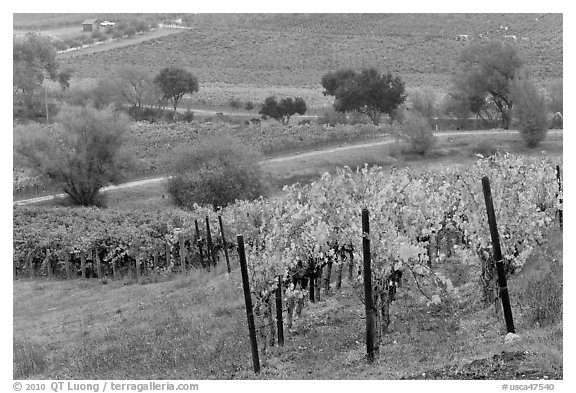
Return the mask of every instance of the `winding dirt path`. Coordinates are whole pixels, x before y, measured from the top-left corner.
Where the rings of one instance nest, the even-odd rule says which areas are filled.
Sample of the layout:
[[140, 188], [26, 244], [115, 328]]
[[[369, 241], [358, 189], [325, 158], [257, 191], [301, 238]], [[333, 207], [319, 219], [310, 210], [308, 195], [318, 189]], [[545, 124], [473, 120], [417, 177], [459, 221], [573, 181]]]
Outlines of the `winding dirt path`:
[[[278, 163], [308, 157], [355, 149], [361, 149], [363, 148], [394, 143], [394, 139], [386, 139], [388, 140], [377, 141], [366, 143], [328, 148], [315, 151], [288, 155], [267, 159], [260, 162], [261, 165], [267, 163]], [[144, 179], [120, 184], [103, 187], [101, 191], [104, 192], [140, 186], [165, 181], [170, 177], [158, 177], [156, 178]], [[454, 131], [436, 132], [434, 136], [443, 137], [465, 135], [507, 134], [513, 134], [519, 131], [499, 130], [482, 130], [478, 131]], [[65, 196], [65, 194], [54, 194], [45, 196], [13, 201], [14, 205], [25, 205], [37, 203]], [[550, 130], [549, 133], [558, 134], [563, 131], [558, 130]]]

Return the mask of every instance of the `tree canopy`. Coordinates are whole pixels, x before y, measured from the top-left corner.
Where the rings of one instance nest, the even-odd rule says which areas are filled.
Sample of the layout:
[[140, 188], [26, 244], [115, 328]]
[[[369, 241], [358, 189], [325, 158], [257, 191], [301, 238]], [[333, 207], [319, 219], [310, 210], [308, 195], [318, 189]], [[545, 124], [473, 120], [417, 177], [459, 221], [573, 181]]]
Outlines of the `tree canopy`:
[[59, 185], [75, 204], [88, 206], [99, 203], [98, 195], [100, 188], [110, 183], [117, 183], [123, 180], [123, 171], [129, 167], [131, 162], [122, 150], [123, 136], [128, 127], [128, 120], [126, 115], [108, 109], [98, 110], [90, 106], [82, 107], [65, 106], [56, 116], [54, 125], [47, 129], [35, 123], [19, 126], [14, 129], [15, 137], [15, 150], [22, 158], [26, 166]]
[[198, 79], [190, 72], [185, 69], [177, 67], [166, 67], [160, 71], [158, 75], [154, 78], [154, 82], [162, 92], [163, 98], [168, 100], [173, 104], [174, 113], [176, 113], [178, 104], [185, 94], [197, 92], [199, 89]]
[[38, 100], [35, 96], [39, 91], [45, 79], [48, 78], [60, 84], [63, 89], [69, 87], [69, 83], [71, 76], [71, 70], [61, 70], [56, 58], [56, 51], [50, 39], [34, 33], [27, 33], [24, 38], [15, 38], [13, 42], [13, 97], [15, 105], [25, 107], [30, 111], [34, 106], [38, 104]]
[[321, 82], [324, 89], [323, 95], [335, 96], [334, 109], [339, 112], [357, 111], [368, 116], [374, 124], [378, 126], [382, 114], [388, 114], [392, 119], [399, 106], [403, 104], [406, 99], [404, 82], [398, 76], [394, 76], [390, 73], [382, 74], [374, 68], [370, 68], [357, 72], [351, 69], [345, 69], [329, 73], [323, 76]]
[[302, 115], [306, 113], [307, 107], [304, 99], [300, 97], [296, 98], [283, 98], [278, 102], [275, 96], [271, 96], [266, 98], [259, 112], [264, 118], [270, 117], [280, 122], [284, 125], [288, 124], [290, 119], [294, 114], [298, 114]]
[[499, 41], [480, 41], [472, 43], [464, 49], [457, 61], [457, 72], [453, 81], [455, 93], [467, 100], [471, 111], [482, 118], [492, 118], [491, 109], [493, 107], [500, 118], [503, 129], [508, 129], [511, 121], [513, 102], [510, 91], [512, 82], [516, 74], [524, 65], [524, 61], [513, 44]]

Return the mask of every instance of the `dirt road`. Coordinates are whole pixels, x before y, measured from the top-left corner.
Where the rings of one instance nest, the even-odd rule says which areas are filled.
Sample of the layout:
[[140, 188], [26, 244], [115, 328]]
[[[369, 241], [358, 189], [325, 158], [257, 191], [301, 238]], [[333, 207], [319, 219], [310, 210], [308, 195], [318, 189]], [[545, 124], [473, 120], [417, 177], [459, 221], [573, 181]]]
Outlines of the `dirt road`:
[[[323, 149], [315, 151], [272, 158], [261, 161], [260, 164], [275, 163], [283, 162], [298, 159], [305, 157], [309, 157], [354, 149], [358, 149], [394, 143], [393, 139], [377, 141], [366, 143], [349, 145]], [[481, 131], [456, 131], [436, 132], [434, 136], [443, 137], [463, 135], [479, 135], [496, 134], [513, 134], [519, 131], [497, 130], [483, 130]], [[125, 183], [118, 185], [109, 186], [102, 188], [103, 192], [111, 191], [121, 189], [135, 187], [165, 181], [169, 177], [159, 177], [155, 178], [145, 179]], [[25, 205], [37, 203], [65, 196], [64, 194], [51, 195], [14, 201], [14, 205]], [[558, 134], [563, 131], [558, 130], [550, 130], [549, 133]]]

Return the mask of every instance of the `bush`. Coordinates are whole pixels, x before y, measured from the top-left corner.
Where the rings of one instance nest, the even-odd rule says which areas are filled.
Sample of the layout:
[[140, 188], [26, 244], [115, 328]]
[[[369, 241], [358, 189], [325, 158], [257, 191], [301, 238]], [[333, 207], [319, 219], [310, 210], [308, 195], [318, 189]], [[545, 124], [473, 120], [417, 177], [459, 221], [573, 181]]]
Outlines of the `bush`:
[[265, 194], [264, 176], [259, 164], [262, 159], [262, 155], [243, 143], [238, 139], [226, 134], [218, 134], [202, 140], [197, 145], [181, 149], [173, 163], [173, 176], [168, 183], [168, 191], [177, 205], [183, 208], [192, 208], [195, 203], [211, 205], [215, 209], [233, 203], [238, 199], [245, 200], [251, 200]]
[[401, 127], [401, 138], [405, 140], [409, 143], [411, 152], [418, 154], [423, 155], [434, 146], [436, 139], [434, 135], [427, 119], [422, 116], [413, 114], [405, 117]]
[[342, 112], [337, 112], [334, 108], [330, 108], [325, 110], [322, 114], [317, 120], [318, 124], [325, 125], [335, 126], [338, 124], [347, 124], [346, 114]]
[[192, 110], [188, 109], [187, 109], [183, 116], [181, 118], [182, 121], [190, 123], [194, 121], [194, 113]]
[[69, 39], [65, 40], [65, 42], [69, 48], [77, 48], [83, 46], [82, 41], [77, 38], [72, 38], [74, 39]]
[[514, 102], [514, 114], [518, 121], [518, 127], [522, 137], [529, 148], [535, 148], [546, 136], [548, 128], [548, 115], [544, 95], [539, 92], [526, 71], [518, 73], [512, 84], [512, 95]]
[[437, 99], [436, 95], [433, 90], [428, 88], [426, 89], [414, 89], [409, 92], [409, 98], [411, 99], [413, 112], [414, 111], [423, 117], [427, 119], [432, 127], [433, 120], [437, 115]]
[[125, 35], [123, 31], [119, 29], [114, 29], [112, 33], [112, 37], [115, 39], [117, 39], [121, 38]]
[[480, 154], [485, 157], [488, 157], [494, 155], [497, 151], [497, 149], [490, 140], [480, 140], [472, 149], [472, 153], [476, 154]]
[[88, 35], [85, 35], [81, 37], [81, 42], [82, 40], [83, 45], [89, 45], [93, 44], [94, 41], [92, 37]]
[[90, 107], [63, 107], [55, 119], [57, 124], [48, 130], [44, 130], [37, 125], [32, 124], [14, 129], [15, 136], [14, 151], [22, 157], [25, 166], [35, 171], [38, 175], [49, 179], [62, 188], [75, 204], [87, 206], [100, 204], [99, 194], [100, 188], [111, 182], [116, 183], [123, 180], [123, 174], [130, 166], [130, 161], [121, 149], [124, 134], [128, 128], [128, 117], [108, 109], [100, 111]]
[[103, 31], [99, 30], [94, 30], [91, 34], [91, 36], [94, 40], [99, 41], [104, 41], [108, 38], [106, 34]]

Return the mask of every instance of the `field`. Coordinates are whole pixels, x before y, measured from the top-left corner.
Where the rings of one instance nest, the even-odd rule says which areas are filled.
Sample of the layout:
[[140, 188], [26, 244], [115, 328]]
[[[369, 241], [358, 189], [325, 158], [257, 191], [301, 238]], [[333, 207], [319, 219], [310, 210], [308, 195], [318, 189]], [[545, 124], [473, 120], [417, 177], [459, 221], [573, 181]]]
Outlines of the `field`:
[[[515, 41], [541, 87], [563, 76], [563, 15], [553, 14], [157, 14], [156, 19], [181, 16], [190, 30], [164, 35], [163, 30], [57, 57], [61, 65], [74, 70], [74, 86], [92, 85], [126, 63], [140, 66], [153, 73], [168, 65], [187, 67], [200, 79], [200, 91], [180, 102], [180, 108], [207, 111], [190, 123], [131, 123], [124, 146], [137, 163], [126, 180], [167, 176], [176, 152], [212, 134], [229, 133], [262, 152], [260, 164], [266, 176], [267, 195], [253, 201], [238, 201], [218, 210], [202, 205], [186, 211], [177, 208], [166, 190], [166, 178], [142, 186], [106, 191], [106, 208], [71, 207], [65, 198], [13, 208], [13, 379], [143, 379], [390, 380], [441, 379], [539, 380], [542, 384], [563, 379], [563, 131], [551, 130], [537, 149], [529, 149], [515, 130], [438, 131], [434, 146], [424, 155], [414, 154], [399, 138], [398, 126], [298, 124], [296, 117], [287, 128], [270, 119], [257, 125], [230, 114], [229, 99], [258, 102], [273, 94], [304, 97], [310, 109], [307, 115], [320, 115], [333, 101], [322, 95], [321, 76], [339, 67], [376, 67], [399, 74], [409, 88], [432, 87], [440, 97], [447, 92], [458, 53], [468, 44], [457, 36], [467, 33], [469, 41], [490, 38]], [[112, 20], [132, 17], [128, 14], [14, 14], [15, 33], [38, 29], [45, 34], [69, 34], [81, 20], [91, 17]], [[244, 235], [262, 373], [253, 374], [236, 234]], [[363, 251], [370, 242], [377, 361], [367, 362]], [[22, 167], [21, 157], [13, 156], [13, 196], [55, 191]], [[507, 332], [496, 277], [496, 265], [505, 269], [518, 340], [504, 343]], [[486, 175], [490, 179], [503, 263], [495, 263], [481, 180]], [[277, 344], [276, 311], [284, 318], [285, 346]], [[370, 232], [361, 220], [364, 209], [370, 214]], [[231, 271], [224, 262], [223, 250], [230, 252]], [[276, 305], [278, 287], [283, 306]]]
[[[256, 377], [252, 372], [239, 269], [235, 267], [231, 275], [195, 272], [188, 276], [143, 285], [121, 282], [104, 285], [96, 281], [15, 281], [14, 286], [14, 378], [21, 379], [188, 379], [430, 379], [562, 379], [562, 324], [537, 328], [530, 327], [529, 319], [516, 314], [522, 341], [511, 345], [502, 343], [503, 322], [490, 310], [474, 307], [456, 312], [447, 308], [419, 309], [400, 299], [393, 311], [393, 323], [377, 364], [368, 367], [364, 358], [363, 305], [346, 283], [341, 292], [330, 295], [321, 302], [307, 307], [303, 315], [286, 334], [284, 348], [268, 346], [261, 374]], [[513, 301], [522, 292], [521, 286], [532, 281], [525, 279], [511, 284]], [[561, 254], [561, 243], [548, 256]], [[538, 278], [544, 273], [534, 271]]]
[[[447, 275], [457, 290], [457, 296], [433, 305], [422, 301], [407, 277], [390, 309], [391, 323], [382, 341], [378, 362], [371, 366], [364, 359], [362, 305], [355, 280], [344, 278], [340, 289], [336, 273], [331, 278], [332, 289], [317, 292], [315, 302], [304, 301], [305, 306], [286, 333], [286, 346], [282, 348], [272, 344], [261, 297], [262, 274], [258, 251], [249, 252], [263, 372], [255, 377], [266, 379], [557, 379], [563, 379], [561, 306], [562, 282], [562, 232], [555, 219], [543, 232], [544, 240], [524, 262], [520, 273], [511, 275], [509, 285], [516, 328], [522, 340], [509, 344], [501, 342], [505, 333], [502, 316], [482, 302], [474, 278], [477, 267], [462, 265], [460, 252], [433, 262], [435, 271]], [[233, 271], [227, 275], [223, 262], [210, 271], [192, 270], [184, 275], [159, 271], [137, 278], [130, 273], [120, 280], [68, 280], [39, 278], [30, 281], [21, 276], [14, 284], [14, 378], [149, 379], [253, 379], [246, 336], [237, 333], [246, 331], [235, 253], [231, 251]], [[513, 171], [518, 180], [493, 170], [494, 182], [522, 188], [520, 171]], [[502, 238], [507, 250], [518, 236], [529, 236], [533, 245], [534, 233], [506, 229]], [[542, 174], [549, 186], [557, 181], [546, 172], [524, 173], [540, 187]], [[508, 223], [512, 213], [499, 209], [500, 218]], [[503, 165], [517, 165], [515, 158], [504, 158]], [[128, 221], [137, 218], [133, 214], [121, 229], [129, 235]], [[405, 173], [390, 181], [401, 184]], [[524, 168], [532, 167], [531, 160], [522, 160]], [[464, 207], [470, 220], [470, 206], [470, 201]], [[313, 192], [313, 188], [301, 188], [304, 193]], [[100, 213], [76, 211], [78, 215]], [[517, 190], [511, 189], [511, 197], [517, 197]], [[386, 261], [379, 258], [375, 268]], [[519, 222], [517, 229], [529, 227]], [[66, 221], [74, 216], [59, 216]], [[384, 229], [376, 224], [376, 233]], [[423, 278], [426, 291], [431, 289]], [[504, 202], [498, 196], [497, 206]], [[118, 232], [110, 227], [109, 234]], [[530, 215], [521, 219], [531, 221]], [[72, 229], [75, 237], [80, 232]]]
[[[562, 15], [506, 14], [438, 14], [426, 15], [333, 14], [295, 15], [278, 14], [258, 15], [205, 15], [191, 16], [188, 22], [193, 29], [180, 34], [148, 41], [113, 51], [69, 59], [63, 63], [77, 70], [76, 78], [99, 78], [127, 62], [144, 67], [154, 73], [166, 65], [188, 65], [208, 92], [214, 84], [224, 88], [217, 98], [210, 99], [219, 105], [231, 98], [262, 100], [263, 93], [259, 89], [267, 90], [265, 94], [284, 94], [283, 88], [304, 88], [319, 91], [321, 76], [327, 72], [342, 67], [365, 67], [377, 65], [387, 71], [400, 74], [409, 87], [432, 87], [444, 94], [454, 67], [454, 62], [466, 43], [455, 39], [460, 34], [468, 34], [471, 40], [481, 33], [503, 40], [504, 35], [516, 35], [520, 53], [526, 58], [538, 81], [543, 84], [562, 77]], [[253, 88], [241, 91], [235, 90], [239, 85]], [[499, 26], [508, 27], [508, 31], [499, 30]]]

